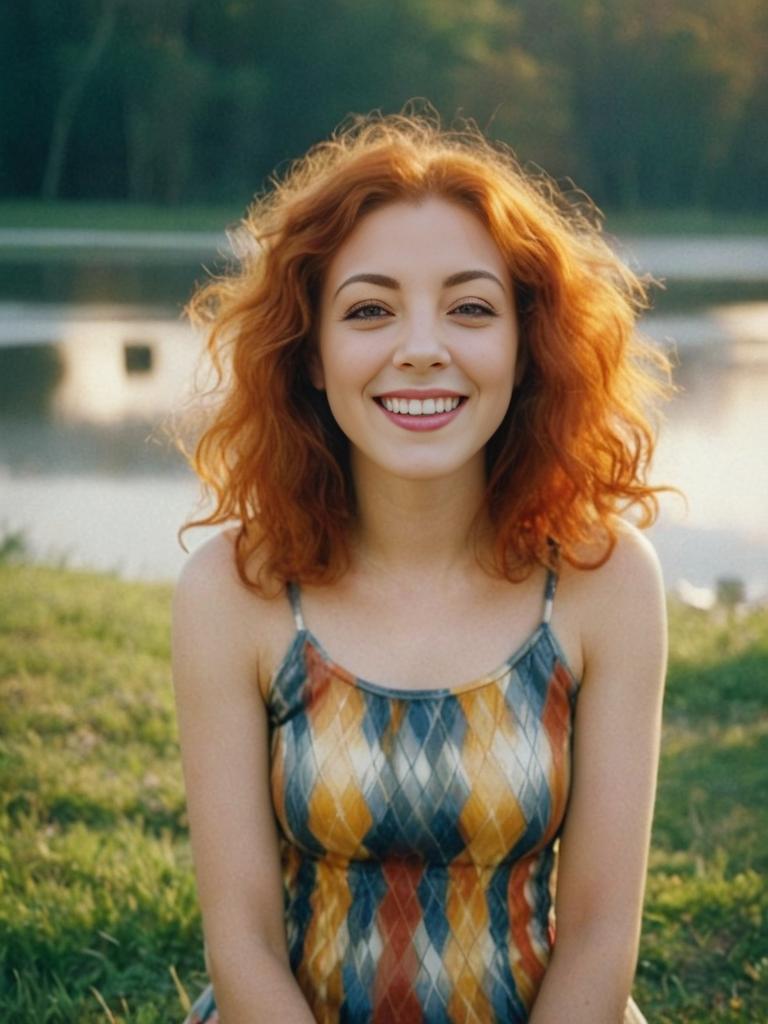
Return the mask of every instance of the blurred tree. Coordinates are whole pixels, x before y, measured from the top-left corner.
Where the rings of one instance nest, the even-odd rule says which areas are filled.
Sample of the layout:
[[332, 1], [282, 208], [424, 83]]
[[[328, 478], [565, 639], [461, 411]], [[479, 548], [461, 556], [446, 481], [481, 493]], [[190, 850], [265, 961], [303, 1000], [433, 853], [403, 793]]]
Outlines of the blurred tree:
[[525, 12], [524, 44], [560, 69], [569, 84], [563, 94], [569, 104], [572, 145], [586, 185], [606, 203], [623, 208], [641, 205], [705, 204], [713, 198], [714, 186], [757, 84], [757, 75], [765, 60], [765, 19], [762, 0], [733, 0], [726, 6], [715, 0], [520, 0]]
[[768, 7], [763, 0], [737, 0], [724, 11], [717, 10], [721, 19], [728, 19], [728, 45], [722, 44], [719, 54], [731, 83], [728, 109], [728, 131], [722, 133], [721, 145], [711, 153], [712, 170], [709, 197], [712, 204], [740, 209], [765, 208], [768, 196], [765, 183], [768, 179]]
[[564, 75], [544, 54], [536, 54], [524, 41], [524, 13], [520, 6], [487, 0], [470, 10], [457, 0], [450, 0], [449, 7], [453, 7], [452, 22], [443, 29], [448, 33], [455, 58], [447, 107], [466, 114], [491, 136], [503, 140], [526, 162], [539, 164], [555, 175], [565, 174], [569, 168], [566, 156], [570, 127], [567, 104], [563, 102]]
[[114, 32], [121, 0], [102, 0], [101, 9], [92, 34], [87, 44], [73, 48], [67, 59], [67, 83], [63, 88], [55, 111], [47, 158], [43, 174], [41, 191], [43, 198], [52, 199], [58, 196], [67, 146], [73, 122], [78, 108], [94, 70], [102, 58]]
[[[3, 30], [0, 34], [0, 184], [6, 194], [39, 194], [43, 171], [49, 150], [54, 111], [62, 89], [62, 53], [77, 37], [82, 27], [78, 10], [66, 11], [60, 6], [52, 6], [48, 0], [29, 0], [23, 4], [10, 4], [3, 10]], [[93, 30], [87, 27], [84, 38]]]
[[130, 199], [177, 203], [187, 196], [195, 165], [194, 132], [208, 100], [213, 72], [210, 62], [192, 50], [188, 42], [188, 31], [192, 0], [166, 0], [161, 5], [147, 0], [133, 0], [115, 54], [118, 77], [122, 118], [124, 130], [127, 192]]
[[540, 163], [557, 176], [571, 175], [601, 202], [614, 207], [721, 204], [745, 207], [767, 205], [768, 5], [761, 0], [585, 0], [441, 0], [183, 0], [68, 0], [29, 0], [9, 7], [0, 41], [0, 190], [11, 195], [85, 196], [175, 203], [185, 201], [245, 202], [275, 166], [299, 154], [351, 112], [398, 111], [410, 97], [428, 97], [448, 122], [461, 113], [512, 145], [524, 162]]

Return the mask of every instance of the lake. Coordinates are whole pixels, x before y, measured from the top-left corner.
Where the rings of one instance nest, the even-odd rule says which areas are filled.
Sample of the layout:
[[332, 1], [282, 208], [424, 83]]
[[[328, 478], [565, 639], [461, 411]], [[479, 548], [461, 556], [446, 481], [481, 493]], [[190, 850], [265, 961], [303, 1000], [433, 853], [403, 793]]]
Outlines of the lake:
[[[164, 427], [172, 410], [184, 402], [201, 344], [179, 316], [193, 284], [204, 276], [200, 254], [161, 246], [154, 250], [116, 246], [103, 251], [66, 244], [26, 247], [17, 241], [0, 252], [0, 533], [22, 532], [33, 555], [73, 565], [115, 571], [127, 577], [173, 579], [186, 557], [175, 539], [179, 525], [194, 511], [199, 495], [196, 481], [170, 443]], [[760, 260], [766, 248], [742, 246], [742, 264], [734, 256], [733, 239], [718, 257], [716, 244], [667, 239], [655, 250], [670, 278], [642, 326], [647, 335], [676, 347], [678, 396], [668, 406], [655, 463], [654, 479], [678, 485], [687, 495], [687, 508], [677, 499], [663, 498], [661, 519], [650, 533], [661, 557], [667, 584], [711, 588], [718, 579], [739, 578], [755, 599], [768, 593], [768, 272]], [[647, 266], [654, 259], [652, 239], [637, 245]], [[196, 530], [187, 535], [190, 546], [198, 544], [210, 531]], [[205, 266], [220, 269], [223, 261], [210, 254]], [[681, 274], [673, 278], [676, 258]]]

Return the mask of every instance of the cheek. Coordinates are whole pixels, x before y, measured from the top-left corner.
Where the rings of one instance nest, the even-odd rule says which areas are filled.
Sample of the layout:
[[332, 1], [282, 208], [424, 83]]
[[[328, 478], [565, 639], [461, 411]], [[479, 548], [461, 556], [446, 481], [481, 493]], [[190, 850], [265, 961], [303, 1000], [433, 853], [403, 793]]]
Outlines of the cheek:
[[320, 367], [326, 391], [337, 395], [343, 401], [345, 397], [356, 398], [360, 396], [379, 370], [379, 365], [373, 346], [361, 344], [359, 339], [354, 339], [352, 343], [327, 344], [320, 352]]
[[349, 368], [345, 360], [339, 358], [338, 353], [328, 349], [321, 351], [320, 366], [320, 371], [323, 381], [323, 385], [329, 396], [343, 393], [347, 386], [347, 379]]
[[510, 339], [506, 332], [497, 338], [491, 339], [476, 354], [475, 361], [475, 370], [486, 387], [510, 387], [517, 381], [518, 361], [518, 347], [516, 338]]

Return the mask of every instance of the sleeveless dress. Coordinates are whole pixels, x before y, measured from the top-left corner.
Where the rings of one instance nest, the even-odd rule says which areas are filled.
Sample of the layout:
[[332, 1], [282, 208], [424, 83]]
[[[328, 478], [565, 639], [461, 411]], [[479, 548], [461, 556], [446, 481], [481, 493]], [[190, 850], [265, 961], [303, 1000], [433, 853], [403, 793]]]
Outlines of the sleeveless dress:
[[[288, 587], [297, 631], [271, 685], [269, 699], [272, 798], [279, 830], [286, 932], [291, 968], [319, 1024], [481, 1024], [526, 1022], [547, 966], [554, 938], [553, 900], [557, 845], [569, 793], [573, 714], [579, 686], [549, 625], [557, 576], [548, 571], [542, 620], [533, 633], [496, 671], [459, 687], [414, 690], [386, 687], [357, 678], [334, 662], [304, 622], [297, 586]], [[214, 993], [209, 984], [192, 1008], [185, 1024], [218, 1022]]]

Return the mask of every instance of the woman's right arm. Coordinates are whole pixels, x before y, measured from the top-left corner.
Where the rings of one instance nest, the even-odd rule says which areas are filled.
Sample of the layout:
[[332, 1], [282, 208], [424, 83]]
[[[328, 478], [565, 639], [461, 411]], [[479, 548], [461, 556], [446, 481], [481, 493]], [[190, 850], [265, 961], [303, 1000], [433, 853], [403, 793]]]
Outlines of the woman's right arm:
[[192, 847], [210, 971], [222, 1024], [260, 1024], [279, 1015], [280, 1024], [312, 1024], [314, 1019], [289, 967], [283, 918], [283, 901], [276, 826], [270, 797], [267, 713], [259, 685], [259, 671], [266, 671], [258, 639], [266, 623], [279, 621], [276, 603], [255, 597], [236, 577], [231, 542], [222, 533], [192, 555], [176, 588], [173, 621], [173, 678]]

